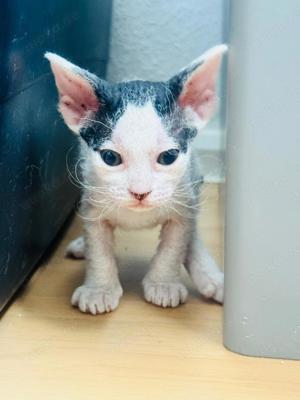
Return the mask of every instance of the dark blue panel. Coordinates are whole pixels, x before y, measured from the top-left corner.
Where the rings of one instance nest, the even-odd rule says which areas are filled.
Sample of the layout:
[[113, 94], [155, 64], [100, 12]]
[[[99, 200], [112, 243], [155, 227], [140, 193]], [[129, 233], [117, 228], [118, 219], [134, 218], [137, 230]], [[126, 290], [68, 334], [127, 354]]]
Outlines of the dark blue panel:
[[65, 126], [56, 109], [57, 95], [48, 61], [43, 58], [43, 54], [47, 50], [56, 52], [87, 68], [101, 76], [105, 74], [107, 55], [111, 7], [111, 1], [98, 0], [62, 1], [48, 0], [40, 1], [26, 0], [2, 0], [0, 6], [0, 182], [0, 311], [29, 274], [66, 219], [79, 195], [78, 189], [70, 182], [66, 168], [67, 153], [70, 169], [76, 160], [77, 148], [77, 139]]

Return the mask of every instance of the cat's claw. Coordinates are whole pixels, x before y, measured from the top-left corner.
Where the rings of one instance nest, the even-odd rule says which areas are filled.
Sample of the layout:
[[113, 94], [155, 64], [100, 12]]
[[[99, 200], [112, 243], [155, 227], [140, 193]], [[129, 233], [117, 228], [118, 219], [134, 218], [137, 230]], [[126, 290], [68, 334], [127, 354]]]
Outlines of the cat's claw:
[[144, 291], [144, 296], [147, 301], [155, 305], [163, 307], [176, 307], [186, 301], [188, 293], [184, 285], [180, 282], [172, 283], [159, 282], [159, 283], [144, 279], [143, 283]]
[[66, 256], [72, 258], [81, 259], [85, 258], [85, 245], [84, 238], [83, 236], [79, 236], [79, 237], [75, 239], [70, 242], [66, 249]]
[[94, 315], [99, 314], [110, 312], [114, 310], [118, 307], [120, 298], [123, 293], [121, 286], [117, 286], [109, 290], [101, 288], [92, 288], [84, 285], [77, 288], [72, 295], [71, 302], [73, 306], [77, 306], [79, 310], [85, 313], [90, 313]]

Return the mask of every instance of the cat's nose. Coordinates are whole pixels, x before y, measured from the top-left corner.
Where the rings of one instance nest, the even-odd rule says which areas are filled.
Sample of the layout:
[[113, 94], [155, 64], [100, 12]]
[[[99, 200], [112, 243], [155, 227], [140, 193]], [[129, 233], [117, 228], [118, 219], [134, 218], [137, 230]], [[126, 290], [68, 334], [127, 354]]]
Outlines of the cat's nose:
[[141, 193], [137, 193], [130, 191], [131, 195], [136, 199], [140, 201], [144, 200], [150, 193], [151, 192]]

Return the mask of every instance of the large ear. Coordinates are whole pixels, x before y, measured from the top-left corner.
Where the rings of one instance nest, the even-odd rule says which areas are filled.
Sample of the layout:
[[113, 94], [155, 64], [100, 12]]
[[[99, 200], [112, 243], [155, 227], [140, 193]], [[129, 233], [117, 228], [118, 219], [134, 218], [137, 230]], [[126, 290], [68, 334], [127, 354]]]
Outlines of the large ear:
[[169, 83], [175, 91], [179, 106], [183, 109], [187, 110], [201, 129], [209, 120], [215, 111], [217, 101], [216, 85], [223, 54], [227, 51], [227, 45], [220, 45], [210, 49], [192, 63], [169, 81]]
[[78, 133], [84, 123], [84, 119], [99, 109], [100, 104], [95, 92], [94, 86], [98, 78], [87, 71], [80, 68], [61, 57], [53, 53], [46, 52], [45, 56], [50, 62], [59, 94], [59, 109], [66, 123], [73, 132]]

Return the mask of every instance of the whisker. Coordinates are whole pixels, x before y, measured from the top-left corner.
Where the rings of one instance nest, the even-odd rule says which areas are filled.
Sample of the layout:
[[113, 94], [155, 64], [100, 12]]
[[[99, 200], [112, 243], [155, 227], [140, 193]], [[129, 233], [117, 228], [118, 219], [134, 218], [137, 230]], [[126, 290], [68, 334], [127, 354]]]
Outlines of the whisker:
[[181, 207], [183, 207], [191, 210], [198, 211], [199, 211], [199, 206], [196, 206], [188, 205], [176, 200], [173, 200], [174, 205], [175, 204], [177, 204]]
[[100, 124], [110, 130], [112, 130], [112, 127], [110, 127], [102, 122], [102, 121], [95, 120], [85, 117], [81, 119], [88, 121], [90, 121], [91, 122]]

